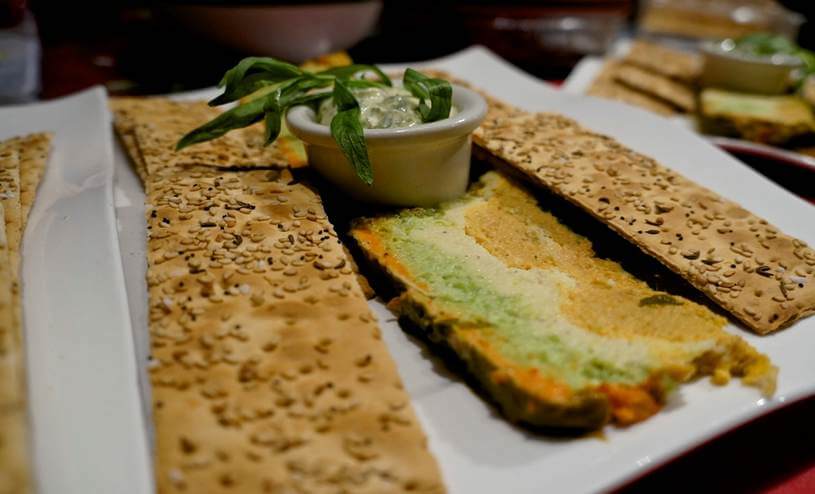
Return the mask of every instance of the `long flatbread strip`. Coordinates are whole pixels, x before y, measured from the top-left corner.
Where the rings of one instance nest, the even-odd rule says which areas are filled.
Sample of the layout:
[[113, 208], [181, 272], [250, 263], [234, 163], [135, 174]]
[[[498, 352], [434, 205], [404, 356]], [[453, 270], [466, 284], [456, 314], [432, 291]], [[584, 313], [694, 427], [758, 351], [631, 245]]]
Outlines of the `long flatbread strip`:
[[782, 233], [777, 228], [734, 203], [672, 171], [648, 157], [627, 148], [611, 138], [585, 129], [572, 120], [556, 114], [537, 113], [487, 120], [475, 133], [474, 140], [488, 158], [519, 171], [533, 182], [550, 190], [585, 210], [684, 278], [756, 332], [763, 334], [774, 331], [815, 312], [815, 252], [802, 241]]
[[144, 185], [148, 179], [143, 159], [139, 150], [135, 135], [132, 133], [124, 133], [117, 130], [117, 135], [118, 135], [121, 143], [125, 149], [133, 164], [134, 169]]
[[318, 196], [304, 184], [294, 182], [288, 170], [222, 171], [209, 168], [184, 169], [148, 182], [148, 282], [150, 307], [151, 363], [156, 439], [156, 476], [160, 492], [271, 492], [438, 493], [444, 491], [440, 473], [376, 324]]
[[136, 172], [144, 184], [147, 180], [147, 174], [146, 167], [139, 151], [134, 129], [140, 118], [148, 118], [148, 115], [155, 114], [155, 118], [161, 115], [159, 105], [152, 108], [146, 103], [154, 100], [142, 98], [109, 98], [109, 106], [113, 114], [113, 126], [121, 142], [132, 161]]
[[596, 97], [614, 100], [643, 108], [658, 114], [668, 116], [676, 113], [675, 107], [663, 101], [626, 86], [617, 81], [615, 77], [622, 64], [617, 61], [612, 60], [605, 63], [600, 72], [585, 93]]
[[37, 188], [44, 172], [50, 151], [51, 133], [36, 133], [10, 139], [0, 143], [0, 191], [6, 212], [5, 219], [7, 231], [10, 271], [12, 278], [12, 290], [17, 321], [16, 329], [18, 344], [22, 345], [21, 307], [19, 302], [20, 296], [20, 285], [19, 281], [22, 240], [30, 210], [33, 203]]
[[19, 259], [19, 247], [21, 242], [22, 228], [22, 220], [20, 194], [20, 173], [21, 153], [20, 138], [13, 138], [0, 143], [0, 201], [5, 209], [4, 218], [11, 274], [13, 283], [17, 283]]
[[31, 491], [28, 439], [28, 424], [26, 404], [25, 351], [23, 340], [19, 277], [21, 244], [27, 218], [36, 193], [36, 189], [44, 171], [50, 149], [50, 134], [40, 133], [10, 139], [0, 143], [0, 184], [2, 195], [0, 202], [3, 211], [2, 240], [0, 248], [0, 493], [26, 493]]
[[640, 66], [647, 70], [652, 71], [683, 82], [694, 83], [700, 75], [702, 68], [702, 58], [698, 55], [666, 47], [662, 45], [641, 40], [637, 40], [632, 43], [629, 51], [624, 58], [624, 62]]
[[50, 153], [52, 136], [50, 133], [36, 133], [20, 138], [20, 190], [21, 212], [21, 228], [23, 232], [36, 195], [37, 189], [44, 174]]
[[[3, 219], [4, 223], [7, 252], [6, 256], [12, 296], [12, 302], [14, 321], [12, 327], [12, 332], [14, 336], [14, 346], [13, 351], [17, 352], [21, 351], [23, 338], [21, 321], [22, 317], [19, 302], [20, 283], [19, 281], [20, 249], [22, 234], [24, 230], [20, 194], [20, 170], [22, 147], [20, 143], [22, 138], [16, 137], [0, 143], [0, 202], [3, 206], [4, 212]], [[20, 381], [21, 390], [24, 382]]]
[[644, 70], [635, 66], [623, 64], [617, 68], [613, 75], [614, 79], [618, 82], [637, 91], [656, 97], [677, 107], [684, 112], [691, 113], [696, 110], [696, 99], [693, 90], [684, 84], [670, 79], [665, 76]]
[[141, 158], [137, 163], [137, 172], [142, 176], [156, 174], [182, 166], [211, 166], [225, 168], [246, 168], [275, 166], [286, 167], [300, 167], [306, 164], [296, 149], [292, 145], [292, 137], [284, 136], [270, 146], [264, 146], [262, 127], [254, 126], [234, 131], [214, 140], [194, 145], [179, 151], [174, 149], [177, 142], [183, 135], [219, 115], [221, 111], [210, 107], [204, 101], [175, 101], [164, 98], [111, 98], [110, 106], [114, 114], [114, 125], [129, 150], [134, 144], [138, 147]]
[[[31, 483], [28, 447], [28, 426], [25, 402], [23, 349], [17, 337], [19, 320], [12, 292], [13, 274], [10, 267], [9, 252], [5, 224], [0, 224], [0, 494], [24, 494], [31, 491]], [[0, 218], [4, 213], [3, 203], [0, 202]]]

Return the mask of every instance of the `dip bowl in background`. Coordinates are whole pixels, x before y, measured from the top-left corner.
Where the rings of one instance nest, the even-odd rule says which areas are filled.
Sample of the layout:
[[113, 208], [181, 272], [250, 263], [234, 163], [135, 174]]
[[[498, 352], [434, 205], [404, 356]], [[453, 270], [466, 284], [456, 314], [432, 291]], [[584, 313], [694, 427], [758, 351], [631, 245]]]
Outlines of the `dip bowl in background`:
[[780, 53], [769, 55], [758, 55], [741, 51], [737, 47], [735, 41], [730, 39], [719, 41], [705, 41], [700, 46], [704, 59], [704, 63], [701, 81], [702, 87], [714, 87], [747, 93], [768, 95], [781, 94], [789, 89], [791, 82], [792, 71], [802, 66], [802, 61], [796, 56]]
[[458, 197], [465, 192], [468, 184], [471, 153], [471, 135], [486, 116], [487, 105], [483, 97], [471, 90], [453, 85], [452, 102], [459, 112], [448, 118], [404, 128], [380, 129], [363, 129], [373, 173], [373, 185], [367, 185], [359, 178], [331, 135], [329, 126], [318, 123], [315, 111], [310, 106], [298, 106], [290, 109], [286, 116], [286, 123], [291, 132], [306, 143], [309, 164], [328, 180], [355, 198], [363, 201], [398, 206], [430, 206]]

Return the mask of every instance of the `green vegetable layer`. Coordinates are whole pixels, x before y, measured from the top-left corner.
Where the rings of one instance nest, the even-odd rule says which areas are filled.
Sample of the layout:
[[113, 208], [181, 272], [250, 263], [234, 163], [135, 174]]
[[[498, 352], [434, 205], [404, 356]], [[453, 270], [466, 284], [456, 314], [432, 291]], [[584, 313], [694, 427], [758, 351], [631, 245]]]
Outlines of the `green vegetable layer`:
[[[573, 325], [558, 311], [562, 290], [569, 287], [570, 279], [558, 270], [522, 269], [508, 267], [490, 254], [464, 232], [462, 210], [452, 209], [418, 212], [405, 212], [378, 225], [387, 251], [411, 272], [411, 278], [425, 286], [435, 305], [446, 312], [452, 312], [463, 322], [483, 325], [499, 352], [511, 360], [540, 369], [542, 373], [564, 381], [574, 388], [609, 383], [639, 384], [649, 377], [651, 369], [662, 363], [652, 352], [654, 345], [602, 336]], [[688, 351], [699, 351], [699, 343], [686, 346]]]

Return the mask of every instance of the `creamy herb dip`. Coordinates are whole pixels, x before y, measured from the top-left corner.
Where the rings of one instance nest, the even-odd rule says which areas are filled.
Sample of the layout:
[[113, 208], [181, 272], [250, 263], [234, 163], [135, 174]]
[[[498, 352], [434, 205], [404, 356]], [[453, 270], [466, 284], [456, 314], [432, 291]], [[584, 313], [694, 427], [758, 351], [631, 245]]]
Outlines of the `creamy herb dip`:
[[[363, 128], [374, 129], [403, 128], [415, 126], [422, 123], [421, 116], [418, 110], [419, 102], [409, 91], [398, 87], [388, 87], [386, 88], [375, 88], [353, 89], [352, 92], [360, 106], [361, 114], [361, 121]], [[318, 122], [329, 126], [331, 121], [338, 111], [331, 97], [327, 98], [320, 105], [317, 117]], [[451, 115], [456, 113], [455, 108], [451, 108]]]

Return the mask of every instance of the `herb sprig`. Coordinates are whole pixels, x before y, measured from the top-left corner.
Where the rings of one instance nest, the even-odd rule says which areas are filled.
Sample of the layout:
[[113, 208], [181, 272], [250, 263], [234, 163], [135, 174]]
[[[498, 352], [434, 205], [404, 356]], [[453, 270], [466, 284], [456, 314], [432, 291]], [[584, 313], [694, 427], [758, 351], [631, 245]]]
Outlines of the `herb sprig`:
[[[210, 107], [238, 101], [248, 96], [249, 101], [234, 107], [182, 137], [175, 146], [177, 150], [217, 138], [232, 130], [249, 126], [263, 120], [265, 124], [265, 145], [273, 143], [281, 132], [281, 120], [290, 107], [307, 104], [315, 106], [330, 97], [338, 109], [330, 124], [331, 134], [361, 180], [370, 186], [374, 179], [362, 126], [360, 106], [353, 93], [355, 89], [392, 87], [392, 80], [376, 65], [356, 64], [331, 68], [317, 72], [308, 72], [294, 65], [271, 58], [251, 57], [242, 60], [234, 67], [226, 72], [218, 85], [224, 92], [209, 102]], [[448, 81], [430, 77], [408, 68], [403, 77], [403, 87], [419, 99], [419, 112], [423, 122], [432, 122], [449, 117], [452, 104], [452, 87]], [[374, 80], [365, 76], [374, 74]]]
[[[407, 89], [416, 97], [420, 100], [419, 111], [423, 122], [430, 122], [446, 118], [448, 117], [451, 109], [452, 99], [452, 88], [449, 82], [443, 79], [431, 78], [415, 70], [408, 68], [405, 72], [403, 79], [403, 85]], [[426, 104], [429, 100], [430, 105]]]
[[782, 36], [768, 33], [754, 33], [735, 40], [736, 47], [748, 53], [761, 56], [771, 56], [777, 54], [789, 55], [798, 58], [802, 63], [802, 67], [796, 72], [798, 83], [802, 82], [806, 77], [815, 73], [815, 52], [802, 48], [792, 41]]

